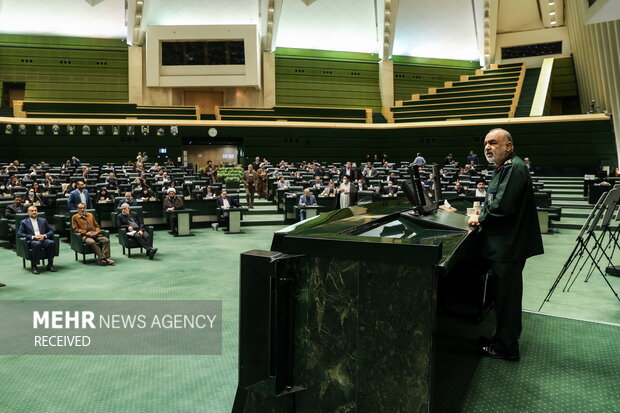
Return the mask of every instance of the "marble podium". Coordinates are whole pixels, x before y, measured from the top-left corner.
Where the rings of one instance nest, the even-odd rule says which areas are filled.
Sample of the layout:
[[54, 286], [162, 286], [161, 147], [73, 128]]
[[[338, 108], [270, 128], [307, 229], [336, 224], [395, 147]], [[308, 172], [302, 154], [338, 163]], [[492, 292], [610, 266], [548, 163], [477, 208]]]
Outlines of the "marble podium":
[[[234, 413], [265, 412], [425, 412], [430, 410], [435, 330], [439, 296], [452, 294], [439, 291], [440, 278], [462, 277], [459, 263], [470, 258], [476, 231], [468, 228], [464, 211], [470, 204], [457, 205], [459, 213], [440, 211], [424, 217], [414, 216], [404, 201], [396, 204], [381, 202], [334, 211], [285, 228], [274, 235], [271, 251], [249, 251], [241, 255], [239, 384], [233, 409]], [[469, 301], [477, 302], [486, 294], [480, 292]]]

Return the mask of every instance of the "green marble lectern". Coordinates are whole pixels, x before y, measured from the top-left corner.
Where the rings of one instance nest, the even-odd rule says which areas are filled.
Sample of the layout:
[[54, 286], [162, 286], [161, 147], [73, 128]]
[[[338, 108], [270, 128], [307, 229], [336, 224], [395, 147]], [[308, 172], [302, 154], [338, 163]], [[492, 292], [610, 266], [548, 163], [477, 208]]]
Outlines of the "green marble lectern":
[[[459, 268], [470, 256], [476, 233], [467, 227], [464, 211], [468, 205], [462, 201], [458, 212], [437, 211], [429, 216], [415, 216], [404, 202], [398, 204], [381, 202], [329, 212], [278, 231], [274, 236], [271, 251], [249, 251], [241, 255], [239, 382], [233, 413], [297, 412], [301, 413], [336, 412], [426, 412], [430, 410], [434, 355], [434, 342], [438, 301], [439, 279], [449, 277], [465, 277]], [[482, 306], [483, 290], [468, 300]], [[472, 283], [485, 288], [477, 277]]]

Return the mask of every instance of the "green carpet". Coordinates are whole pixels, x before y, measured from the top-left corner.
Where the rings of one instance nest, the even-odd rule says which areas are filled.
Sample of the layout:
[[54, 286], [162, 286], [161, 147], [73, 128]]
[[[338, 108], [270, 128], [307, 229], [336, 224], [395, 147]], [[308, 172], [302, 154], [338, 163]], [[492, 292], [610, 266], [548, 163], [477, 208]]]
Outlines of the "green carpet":
[[230, 412], [237, 384], [238, 293], [239, 252], [253, 249], [269, 249], [275, 227], [259, 226], [244, 228], [247, 234], [229, 235], [209, 229], [194, 229], [195, 237], [174, 238], [164, 231], [156, 231], [154, 245], [160, 249], [153, 262], [135, 250], [131, 259], [122, 256], [116, 235], [111, 235], [112, 255], [117, 265], [104, 267], [76, 262], [68, 244], [62, 243], [60, 257], [55, 261], [58, 273], [43, 272], [37, 277], [21, 267], [21, 262], [11, 250], [0, 248], [0, 280], [8, 285], [0, 290], [0, 299], [9, 300], [51, 299], [56, 300], [127, 300], [136, 299], [159, 300], [223, 300], [223, 354], [219, 356], [0, 356], [0, 389], [0, 412]]
[[[239, 254], [250, 249], [269, 249], [275, 226], [244, 227], [245, 235], [229, 235], [209, 229], [195, 229], [196, 237], [174, 238], [162, 230], [156, 232], [155, 245], [160, 250], [153, 262], [138, 253], [131, 259], [122, 256], [116, 236], [112, 235], [112, 253], [118, 264], [113, 267], [101, 267], [76, 261], [67, 243], [61, 244], [61, 255], [56, 262], [59, 272], [35, 276], [21, 267], [21, 261], [12, 250], [0, 248], [0, 280], [9, 286], [0, 289], [0, 300], [103, 300], [158, 299], [203, 300], [223, 300], [223, 354], [219, 356], [0, 356], [0, 412], [230, 412], [236, 388], [237, 375]], [[610, 412], [620, 404], [618, 386], [620, 331], [618, 327], [526, 314], [522, 342], [523, 362], [516, 364], [476, 358], [474, 351], [469, 352], [474, 368], [460, 373], [452, 369], [453, 374], [468, 374], [472, 384], [445, 396], [447, 411], [478, 412], [547, 412], [551, 411]], [[586, 284], [580, 279], [570, 293], [556, 292], [542, 311], [581, 318], [620, 323], [620, 306], [598, 275]], [[537, 310], [573, 245], [575, 230], [544, 237], [547, 255], [531, 259], [526, 266], [524, 309]], [[614, 284], [620, 289], [620, 279], [613, 279]]]
[[610, 412], [617, 412], [620, 405], [620, 392], [618, 386], [620, 374], [620, 332], [617, 326], [593, 323], [529, 313], [523, 313], [524, 328], [521, 340], [521, 361], [517, 363], [483, 358], [476, 354], [475, 337], [460, 338], [461, 342], [455, 346], [456, 333], [440, 336], [439, 350], [447, 351], [448, 357], [438, 364], [438, 383], [434, 396], [435, 401], [434, 412], [516, 412]]
[[[612, 323], [620, 325], [620, 302], [615, 297], [601, 275], [596, 271], [586, 284], [585, 275], [590, 266], [588, 262], [585, 270], [580, 274], [569, 292], [562, 291], [569, 276], [564, 277], [549, 301], [541, 308], [543, 313], [553, 314], [588, 320]], [[560, 233], [543, 235], [545, 255], [530, 258], [527, 262], [524, 272], [524, 288], [523, 309], [533, 311], [537, 311], [570, 254], [575, 244], [579, 231], [562, 229]], [[616, 292], [620, 294], [620, 277], [607, 277]], [[620, 251], [616, 255], [620, 261]]]

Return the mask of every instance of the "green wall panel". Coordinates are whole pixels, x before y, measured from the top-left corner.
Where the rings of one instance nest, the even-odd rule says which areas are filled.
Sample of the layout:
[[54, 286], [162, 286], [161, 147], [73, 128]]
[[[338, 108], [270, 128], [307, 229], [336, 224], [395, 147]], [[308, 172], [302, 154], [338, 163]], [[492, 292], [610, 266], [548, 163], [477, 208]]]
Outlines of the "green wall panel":
[[101, 39], [68, 37], [9, 35], [0, 35], [0, 82], [22, 82], [26, 84], [25, 100], [98, 101], [128, 101], [128, 76], [127, 45], [121, 39]]
[[381, 107], [381, 99], [379, 85], [378, 59], [375, 55], [356, 53], [332, 52], [312, 50], [290, 49], [277, 49], [276, 54], [276, 104], [283, 106], [305, 106], [369, 108], [379, 111]]
[[[545, 167], [557, 174], [570, 169], [570, 174], [596, 170], [601, 160], [609, 160], [614, 165], [617, 159], [615, 143], [611, 121], [545, 122], [522, 124], [457, 126], [457, 127], [403, 128], [386, 130], [361, 128], [303, 127], [218, 127], [217, 142], [208, 138], [207, 130], [211, 126], [179, 126], [179, 136], [154, 136], [155, 130], [148, 136], [137, 136], [128, 141], [121, 136], [65, 136], [34, 135], [34, 126], [28, 126], [28, 136], [0, 134], [0, 161], [7, 162], [17, 158], [24, 162], [42, 161], [61, 162], [75, 154], [84, 162], [100, 163], [110, 161], [123, 163], [134, 157], [136, 152], [147, 150], [153, 159], [159, 147], [168, 148], [168, 156], [175, 158], [180, 155], [184, 139], [198, 145], [212, 143], [230, 143], [239, 142], [244, 151], [245, 159], [252, 159], [256, 156], [265, 157], [274, 162], [284, 159], [288, 161], [315, 160], [326, 162], [340, 162], [348, 160], [360, 162], [369, 154], [386, 152], [393, 161], [412, 160], [417, 152], [421, 152], [429, 163], [442, 161], [447, 153], [453, 153], [457, 161], [463, 162], [471, 149], [482, 155], [482, 139], [492, 127], [506, 127], [514, 137], [516, 151], [519, 155], [529, 157], [536, 166]], [[0, 130], [4, 130], [4, 125], [0, 124]]]

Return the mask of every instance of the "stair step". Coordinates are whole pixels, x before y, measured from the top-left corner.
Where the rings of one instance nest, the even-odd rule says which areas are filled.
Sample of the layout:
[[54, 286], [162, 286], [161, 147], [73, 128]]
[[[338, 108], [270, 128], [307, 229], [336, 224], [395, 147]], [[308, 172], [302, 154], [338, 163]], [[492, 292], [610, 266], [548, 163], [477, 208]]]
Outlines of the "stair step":
[[582, 196], [557, 196], [556, 197], [555, 192], [552, 192], [551, 198], [552, 200], [563, 201], [576, 201], [587, 202], [587, 198]]
[[259, 203], [255, 201], [254, 204], [254, 210], [273, 210], [273, 211], [277, 210], [277, 205], [270, 202], [264, 203]]
[[582, 228], [583, 224], [573, 224], [575, 223], [568, 224], [564, 223], [555, 221], [551, 221], [550, 223], [550, 227], [552, 228], [559, 229], [564, 229], [579, 230]]
[[567, 184], [547, 183], [543, 183], [545, 188], [548, 189], [566, 190], [571, 191], [583, 192], [583, 185], [571, 184]]
[[562, 208], [561, 221], [563, 221], [565, 217], [568, 218], [576, 218], [581, 219], [585, 221], [589, 215], [589, 214], [588, 210], [583, 210], [583, 212], [567, 212], [563, 209]]
[[547, 176], [543, 176], [545, 177], [540, 177], [540, 180], [544, 182], [578, 182], [583, 184], [584, 177], [565, 177]]
[[270, 225], [285, 225], [283, 214], [262, 214], [256, 215], [244, 214], [243, 219], [240, 224], [243, 226]]
[[553, 203], [553, 206], [562, 208], [564, 211], [564, 208], [574, 209], [578, 209], [591, 210], [593, 206], [589, 204], [585, 203], [578, 204], [564, 203]]
[[564, 195], [570, 195], [574, 197], [583, 197], [583, 189], [574, 189], [558, 188], [554, 188], [546, 186], [545, 185], [545, 189], [550, 189], [552, 192], [552, 198], [559, 194]]

